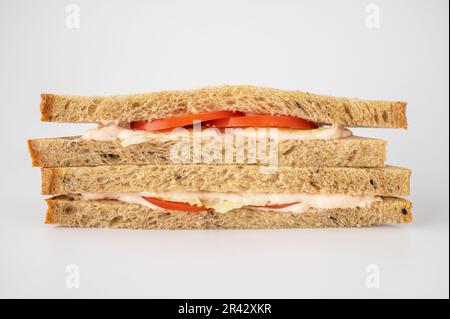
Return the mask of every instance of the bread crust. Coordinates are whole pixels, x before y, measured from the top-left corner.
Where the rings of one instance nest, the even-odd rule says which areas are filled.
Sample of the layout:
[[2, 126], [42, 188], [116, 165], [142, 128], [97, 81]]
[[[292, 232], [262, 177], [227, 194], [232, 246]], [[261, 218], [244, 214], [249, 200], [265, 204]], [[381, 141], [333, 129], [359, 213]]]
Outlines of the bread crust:
[[388, 197], [381, 202], [376, 202], [369, 207], [346, 209], [334, 209], [326, 210], [310, 209], [304, 213], [296, 214], [285, 212], [262, 212], [244, 208], [221, 214], [210, 212], [193, 213], [174, 211], [154, 211], [146, 207], [135, 204], [128, 204], [113, 200], [104, 200], [88, 201], [74, 200], [61, 196], [47, 200], [48, 208], [45, 223], [69, 227], [96, 227], [146, 229], [263, 229], [286, 228], [313, 228], [336, 227], [364, 227], [376, 225], [410, 223], [412, 219], [411, 210], [412, 206], [410, 202], [403, 199]]
[[[156, 138], [140, 144], [122, 147], [118, 141], [95, 141], [85, 140], [78, 137], [68, 137], [64, 138], [38, 139], [28, 141], [29, 150], [34, 167], [66, 167], [112, 165], [163, 165], [174, 164], [170, 155], [170, 150], [177, 141], [166, 141]], [[351, 137], [335, 140], [280, 140], [277, 146], [278, 161], [277, 165], [288, 167], [383, 167], [386, 157], [386, 141], [377, 139]], [[254, 164], [267, 165], [268, 160], [262, 162], [258, 156], [255, 163], [250, 163], [246, 155], [244, 163], [250, 165]], [[245, 142], [243, 154], [248, 155], [248, 146]], [[208, 142], [204, 139], [202, 146]], [[191, 154], [193, 153], [191, 141]], [[222, 158], [226, 158], [223, 153]]]
[[78, 96], [49, 94], [45, 93], [41, 95], [41, 112], [43, 121], [60, 122], [90, 122], [124, 120], [128, 121], [147, 120], [176, 117], [182, 114], [193, 114], [223, 110], [238, 111], [255, 114], [264, 114], [294, 116], [320, 123], [340, 124], [348, 126], [367, 127], [407, 128], [406, 109], [406, 102], [398, 101], [366, 100], [329, 96], [297, 91], [290, 91], [241, 85], [228, 85], [184, 91], [168, 91], [129, 95], [101, 96]]
[[28, 151], [32, 161], [32, 166], [35, 167], [40, 167], [43, 159], [46, 155], [45, 154], [40, 152], [40, 149], [36, 140], [28, 140], [27, 143], [28, 147]]
[[409, 183], [411, 171], [404, 168], [389, 166], [381, 168], [311, 167], [279, 167], [274, 171], [270, 173], [260, 171], [260, 166], [254, 165], [122, 165], [115, 166], [42, 168], [42, 195], [53, 195], [96, 192], [137, 192], [148, 191], [155, 192], [198, 191], [225, 192], [240, 192], [244, 191], [260, 193], [314, 193], [360, 195], [397, 196], [405, 196], [409, 194]]
[[45, 94], [45, 93], [40, 95], [41, 99], [40, 107], [41, 113], [41, 121], [49, 121], [49, 116], [47, 115], [52, 113], [53, 98], [53, 94]]

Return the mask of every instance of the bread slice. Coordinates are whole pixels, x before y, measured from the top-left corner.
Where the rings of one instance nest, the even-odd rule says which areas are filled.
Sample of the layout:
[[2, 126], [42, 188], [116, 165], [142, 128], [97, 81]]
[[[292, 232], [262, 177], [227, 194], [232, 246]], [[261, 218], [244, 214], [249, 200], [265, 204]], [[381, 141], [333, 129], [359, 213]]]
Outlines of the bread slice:
[[136, 192], [149, 191], [157, 193], [164, 192], [191, 192], [199, 191], [222, 192], [240, 192], [245, 191], [259, 193], [311, 193], [388, 196], [404, 196], [409, 194], [409, 188], [410, 170], [398, 167], [368, 168], [309, 167], [303, 168], [279, 167], [271, 173], [261, 172], [260, 166], [250, 165], [123, 165], [115, 166], [77, 167], [51, 168], [42, 168], [42, 194], [49, 195], [57, 195], [79, 193], [118, 192]]
[[[174, 164], [170, 155], [170, 150], [177, 141], [168, 141], [155, 138], [144, 143], [122, 147], [118, 141], [106, 141], [108, 142], [85, 140], [75, 136], [65, 138], [39, 139], [28, 141], [29, 149], [32, 159], [33, 166], [44, 167], [62, 167], [85, 166], [114, 165], [141, 165], [145, 164], [156, 165], [163, 165]], [[334, 140], [282, 140], [278, 142], [278, 165], [288, 167], [382, 167], [386, 158], [386, 140], [352, 137]], [[248, 143], [243, 144], [245, 156], [244, 160], [245, 165], [250, 162], [248, 158]], [[256, 156], [256, 164], [266, 165], [268, 163]], [[225, 159], [225, 150], [222, 149], [222, 159]], [[191, 143], [191, 154], [193, 154], [192, 147], [193, 143]], [[208, 142], [205, 138], [203, 145]], [[234, 152], [238, 154], [235, 147]]]
[[43, 121], [60, 122], [90, 122], [123, 120], [124, 121], [147, 120], [176, 117], [188, 113], [192, 114], [222, 110], [239, 111], [247, 113], [295, 116], [319, 123], [340, 124], [347, 126], [402, 128], [407, 128], [406, 109], [406, 103], [398, 101], [364, 100], [328, 96], [296, 91], [288, 91], [250, 86], [220, 86], [187, 91], [170, 91], [129, 95], [103, 96], [79, 96], [48, 94], [41, 94], [41, 112]]
[[369, 207], [345, 209], [332, 209], [326, 210], [312, 209], [300, 214], [295, 214], [287, 212], [263, 211], [257, 211], [246, 208], [236, 209], [228, 213], [222, 213], [206, 212], [194, 213], [174, 211], [155, 211], [143, 206], [135, 204], [129, 204], [114, 200], [98, 200], [90, 201], [74, 200], [64, 196], [60, 196], [55, 198], [47, 199], [48, 207], [46, 218], [46, 223], [70, 227], [97, 227], [147, 229], [258, 229], [285, 228], [351, 227], [364, 227], [373, 225], [410, 223], [412, 219], [410, 202], [403, 199], [388, 197], [384, 198], [382, 202], [376, 202]]

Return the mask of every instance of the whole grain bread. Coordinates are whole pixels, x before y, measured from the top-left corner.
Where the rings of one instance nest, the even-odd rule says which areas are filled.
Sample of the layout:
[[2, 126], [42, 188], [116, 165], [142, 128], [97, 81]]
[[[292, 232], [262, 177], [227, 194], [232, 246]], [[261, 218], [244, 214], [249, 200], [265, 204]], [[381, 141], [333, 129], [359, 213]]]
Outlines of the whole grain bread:
[[228, 86], [210, 87], [187, 91], [169, 91], [129, 95], [101, 96], [78, 96], [51, 94], [41, 94], [41, 112], [43, 121], [60, 122], [90, 122], [123, 120], [125, 121], [150, 120], [175, 117], [184, 114], [194, 114], [222, 110], [239, 111], [247, 113], [294, 116], [310, 120], [319, 123], [339, 124], [350, 126], [400, 128], [407, 128], [406, 109], [406, 102], [354, 99], [314, 94], [305, 92], [274, 89], [240, 85], [236, 86]]
[[[122, 147], [118, 141], [97, 141], [85, 140], [78, 137], [68, 137], [66, 138], [36, 139], [28, 141], [33, 166], [44, 167], [63, 167], [86, 166], [115, 165], [161, 165], [174, 164], [169, 152], [177, 141], [154, 138], [144, 143]], [[279, 140], [277, 147], [278, 165], [288, 167], [382, 167], [386, 158], [386, 140], [351, 137], [335, 140]], [[256, 161], [249, 161], [248, 143], [244, 143], [241, 150], [235, 143], [234, 148], [234, 154], [244, 154], [244, 163], [266, 165], [268, 161], [255, 156]], [[190, 146], [190, 160], [187, 164], [192, 163], [193, 145], [191, 141]], [[222, 163], [224, 163], [226, 149], [222, 149]], [[202, 146], [208, 143], [207, 138], [202, 141]], [[236, 164], [236, 158], [232, 161]]]
[[102, 200], [88, 201], [74, 200], [64, 196], [47, 199], [48, 207], [46, 218], [46, 223], [69, 227], [98, 227], [144, 229], [261, 229], [284, 228], [354, 227], [362, 227], [385, 224], [397, 224], [408, 223], [412, 221], [411, 208], [411, 203], [403, 199], [388, 197], [381, 202], [376, 202], [369, 207], [345, 209], [334, 209], [324, 210], [312, 209], [300, 214], [295, 214], [287, 212], [276, 212], [272, 211], [266, 212], [257, 211], [246, 208], [238, 209], [223, 214], [212, 212], [193, 213], [176, 211], [156, 211], [137, 204], [129, 204], [113, 200]]
[[260, 170], [260, 166], [253, 165], [118, 165], [113, 166], [42, 168], [42, 194], [49, 195], [55, 195], [96, 192], [137, 192], [148, 191], [155, 192], [198, 191], [225, 192], [238, 192], [245, 191], [261, 193], [313, 193], [390, 196], [404, 196], [409, 194], [410, 170], [391, 166], [380, 168], [317, 167], [279, 167], [271, 173]]

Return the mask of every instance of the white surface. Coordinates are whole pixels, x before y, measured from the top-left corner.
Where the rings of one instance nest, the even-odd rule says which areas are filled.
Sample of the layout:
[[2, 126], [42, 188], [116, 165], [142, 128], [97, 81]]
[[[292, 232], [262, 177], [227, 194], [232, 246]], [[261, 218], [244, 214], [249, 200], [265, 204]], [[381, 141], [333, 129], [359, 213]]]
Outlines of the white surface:
[[[0, 1], [0, 82], [1, 102], [0, 125], [2, 177], [0, 183], [2, 204], [0, 228], [0, 297], [376, 297], [449, 297], [449, 272], [448, 121], [448, 1], [372, 1], [380, 6], [380, 29], [368, 29], [365, 25], [367, 1], [191, 1], [189, 6], [183, 1], [73, 1], [81, 7], [80, 29], [66, 29], [66, 1], [4, 1]], [[43, 225], [45, 206], [39, 194], [40, 181], [39, 170], [31, 168], [26, 148], [26, 138], [79, 134], [89, 125], [39, 123], [39, 93], [107, 94], [139, 92], [176, 88], [188, 88], [224, 83], [244, 83], [356, 97], [408, 100], [410, 129], [406, 131], [394, 130], [359, 129], [359, 134], [389, 139], [389, 163], [413, 168], [411, 200], [414, 204], [415, 221], [412, 225], [363, 229], [321, 230], [176, 232], [157, 231], [61, 229]], [[68, 289], [65, 285], [67, 264], [80, 266], [80, 289]], [[366, 266], [377, 264], [380, 271], [380, 288], [366, 288]]]

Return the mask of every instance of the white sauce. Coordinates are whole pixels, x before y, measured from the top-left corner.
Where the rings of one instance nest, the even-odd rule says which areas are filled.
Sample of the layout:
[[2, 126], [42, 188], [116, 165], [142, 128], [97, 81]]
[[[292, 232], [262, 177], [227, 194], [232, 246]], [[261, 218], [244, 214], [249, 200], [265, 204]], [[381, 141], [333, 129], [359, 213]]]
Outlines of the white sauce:
[[[162, 140], [173, 140], [185, 134], [192, 134], [188, 129], [175, 129], [177, 131], [156, 133], [139, 130], [134, 130], [130, 129], [130, 124], [125, 122], [113, 122], [111, 123], [100, 123], [98, 127], [90, 129], [82, 135], [81, 139], [100, 141], [120, 141], [123, 147], [131, 145], [143, 143], [152, 138], [158, 138]], [[248, 129], [228, 129], [223, 133], [216, 129], [207, 129], [202, 132], [203, 136], [213, 136], [231, 134], [236, 136], [240, 136], [254, 138], [257, 130], [257, 138], [267, 139], [268, 138], [280, 140], [293, 140], [328, 139], [338, 139], [352, 136], [352, 132], [340, 125], [334, 125], [330, 127], [323, 127], [310, 130], [288, 129], [277, 129], [275, 135], [271, 134], [269, 129], [256, 130], [252, 128]]]
[[193, 204], [203, 205], [208, 208], [223, 206], [224, 203], [231, 204], [226, 206], [228, 210], [221, 211], [219, 207], [219, 212], [225, 212], [239, 207], [252, 206], [279, 205], [283, 204], [298, 203], [284, 208], [278, 208], [250, 207], [256, 210], [301, 213], [306, 212], [309, 208], [324, 209], [367, 207], [374, 203], [383, 200], [379, 197], [367, 195], [363, 196], [311, 194], [274, 194], [252, 193], [245, 192], [241, 193], [190, 192], [154, 193], [143, 192], [141, 193], [88, 193], [77, 195], [73, 195], [82, 200], [90, 200], [113, 199], [128, 203], [141, 205], [156, 210], [163, 210], [163, 209], [148, 202], [142, 197], [154, 197], [165, 200], [183, 202]]

